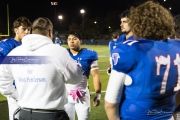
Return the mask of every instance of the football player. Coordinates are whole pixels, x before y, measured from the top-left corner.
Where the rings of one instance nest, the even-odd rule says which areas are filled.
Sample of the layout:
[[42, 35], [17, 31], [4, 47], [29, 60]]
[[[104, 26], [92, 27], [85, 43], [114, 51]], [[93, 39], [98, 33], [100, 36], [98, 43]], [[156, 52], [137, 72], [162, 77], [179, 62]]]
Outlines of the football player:
[[[29, 19], [23, 16], [19, 17], [13, 22], [13, 29], [12, 29], [14, 34], [14, 38], [9, 38], [0, 42], [0, 56], [3, 57], [7, 55], [10, 51], [16, 47], [21, 45], [21, 41], [23, 37], [29, 34], [30, 34], [32, 24]], [[9, 113], [9, 120], [13, 120], [13, 114], [15, 110], [19, 107], [16, 100], [12, 99], [14, 98], [7, 97]], [[19, 114], [18, 115], [17, 113], [16, 118], [18, 118]], [[16, 84], [14, 83], [13, 83], [14, 85]]]
[[[173, 118], [172, 115], [174, 111], [176, 100], [175, 102], [176, 95], [180, 88], [178, 79], [179, 77], [179, 68], [180, 54], [179, 50], [180, 42], [176, 40], [167, 39], [174, 33], [174, 23], [173, 18], [169, 11], [159, 4], [152, 1], [148, 1], [133, 9], [132, 8], [129, 17], [131, 21], [130, 23], [131, 29], [134, 35], [137, 40], [129, 41], [123, 43], [118, 45], [117, 48], [112, 51], [112, 61], [113, 69], [109, 79], [105, 97], [105, 109], [109, 120], [118, 120], [122, 119], [135, 120], [156, 120], [169, 120]], [[123, 94], [123, 90], [125, 90], [125, 100], [121, 101], [121, 97], [124, 93]], [[130, 78], [126, 79], [125, 74], [129, 75]]]
[[[130, 26], [129, 25], [129, 10], [127, 10], [125, 11], [119, 15], [120, 21], [121, 22], [120, 26], [121, 28], [121, 32], [125, 34], [122, 34], [119, 38], [119, 34], [116, 32], [112, 33], [111, 38], [112, 36], [113, 41], [112, 39], [109, 43], [110, 53], [111, 55], [111, 51], [116, 48], [118, 44], [123, 42], [127, 40], [134, 40], [133, 32], [132, 31]], [[110, 75], [111, 71], [111, 66], [112, 68], [111, 61], [112, 61], [110, 56], [110, 65], [109, 65], [107, 70], [107, 74]]]
[[81, 48], [82, 38], [82, 36], [80, 32], [78, 31], [70, 31], [68, 35], [67, 42], [69, 47], [68, 50], [71, 57], [81, 66], [84, 71], [84, 77], [81, 83], [79, 84], [74, 85], [66, 84], [66, 87], [69, 93], [68, 99], [68, 103], [65, 105], [65, 109], [70, 119], [71, 120], [75, 120], [75, 111], [77, 114], [78, 120], [88, 120], [90, 116], [90, 95], [88, 87], [88, 81], [90, 72], [93, 78], [93, 82], [96, 95], [93, 101], [93, 105], [95, 106], [99, 106], [100, 105], [101, 91], [101, 84], [99, 71], [98, 64], [98, 56], [96, 52], [96, 51], [85, 48]]

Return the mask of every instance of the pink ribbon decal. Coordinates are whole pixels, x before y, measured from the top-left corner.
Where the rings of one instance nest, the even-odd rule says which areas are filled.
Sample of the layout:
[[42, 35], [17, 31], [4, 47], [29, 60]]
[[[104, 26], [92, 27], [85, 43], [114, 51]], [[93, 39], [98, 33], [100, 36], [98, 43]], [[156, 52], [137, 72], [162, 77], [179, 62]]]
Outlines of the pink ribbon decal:
[[83, 95], [81, 90], [79, 89], [75, 90], [71, 90], [70, 94], [73, 98], [74, 101], [77, 100], [77, 99], [82, 97]]

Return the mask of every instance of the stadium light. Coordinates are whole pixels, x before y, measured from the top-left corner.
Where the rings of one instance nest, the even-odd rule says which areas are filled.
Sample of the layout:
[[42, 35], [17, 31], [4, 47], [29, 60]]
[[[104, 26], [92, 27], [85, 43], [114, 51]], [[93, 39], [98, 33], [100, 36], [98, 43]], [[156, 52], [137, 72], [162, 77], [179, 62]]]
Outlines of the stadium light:
[[64, 16], [60, 15], [58, 17], [60, 20], [60, 26], [62, 26], [62, 21], [63, 17]]
[[83, 33], [84, 31], [84, 16], [85, 10], [83, 9], [81, 9], [80, 12], [82, 14], [83, 20]]

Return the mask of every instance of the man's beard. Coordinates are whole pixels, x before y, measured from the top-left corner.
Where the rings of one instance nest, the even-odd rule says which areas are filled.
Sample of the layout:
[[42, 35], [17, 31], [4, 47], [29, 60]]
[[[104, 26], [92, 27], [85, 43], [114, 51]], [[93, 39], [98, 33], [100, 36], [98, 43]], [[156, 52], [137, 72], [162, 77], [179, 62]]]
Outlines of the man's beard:
[[131, 32], [131, 28], [129, 31], [128, 31], [123, 32], [127, 35]]

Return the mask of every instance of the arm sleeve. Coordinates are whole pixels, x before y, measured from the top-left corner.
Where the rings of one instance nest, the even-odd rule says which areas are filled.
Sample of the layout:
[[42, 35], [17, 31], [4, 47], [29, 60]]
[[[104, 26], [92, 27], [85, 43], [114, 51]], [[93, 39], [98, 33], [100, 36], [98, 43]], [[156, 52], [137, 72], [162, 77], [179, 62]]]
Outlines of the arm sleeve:
[[66, 83], [75, 84], [80, 83], [83, 78], [83, 71], [81, 67], [72, 59], [67, 51], [68, 50], [65, 50], [63, 55], [63, 59], [61, 59], [62, 61], [63, 67], [62, 72], [64, 76], [65, 80]]
[[93, 51], [93, 52], [92, 56], [93, 54], [92, 58], [92, 62], [90, 66], [91, 67], [91, 71], [95, 69], [99, 69], [98, 66], [98, 55], [96, 51]]
[[109, 58], [110, 65], [112, 65], [112, 57]]
[[120, 72], [114, 71], [116, 70], [112, 70], [109, 80], [107, 87], [105, 96], [105, 100], [110, 103], [120, 103], [121, 101], [122, 94], [125, 94], [123, 93], [124, 83], [125, 77], [126, 75]]
[[16, 99], [18, 98], [18, 95], [17, 90], [16, 90], [14, 85], [13, 84], [13, 80], [14, 80], [12, 75], [10, 71], [10, 66], [8, 65], [0, 65], [0, 93], [5, 96], [7, 97], [8, 96], [13, 98]]
[[98, 69], [98, 64], [97, 60], [93, 61], [91, 64], [91, 69], [93, 67], [97, 67]]

